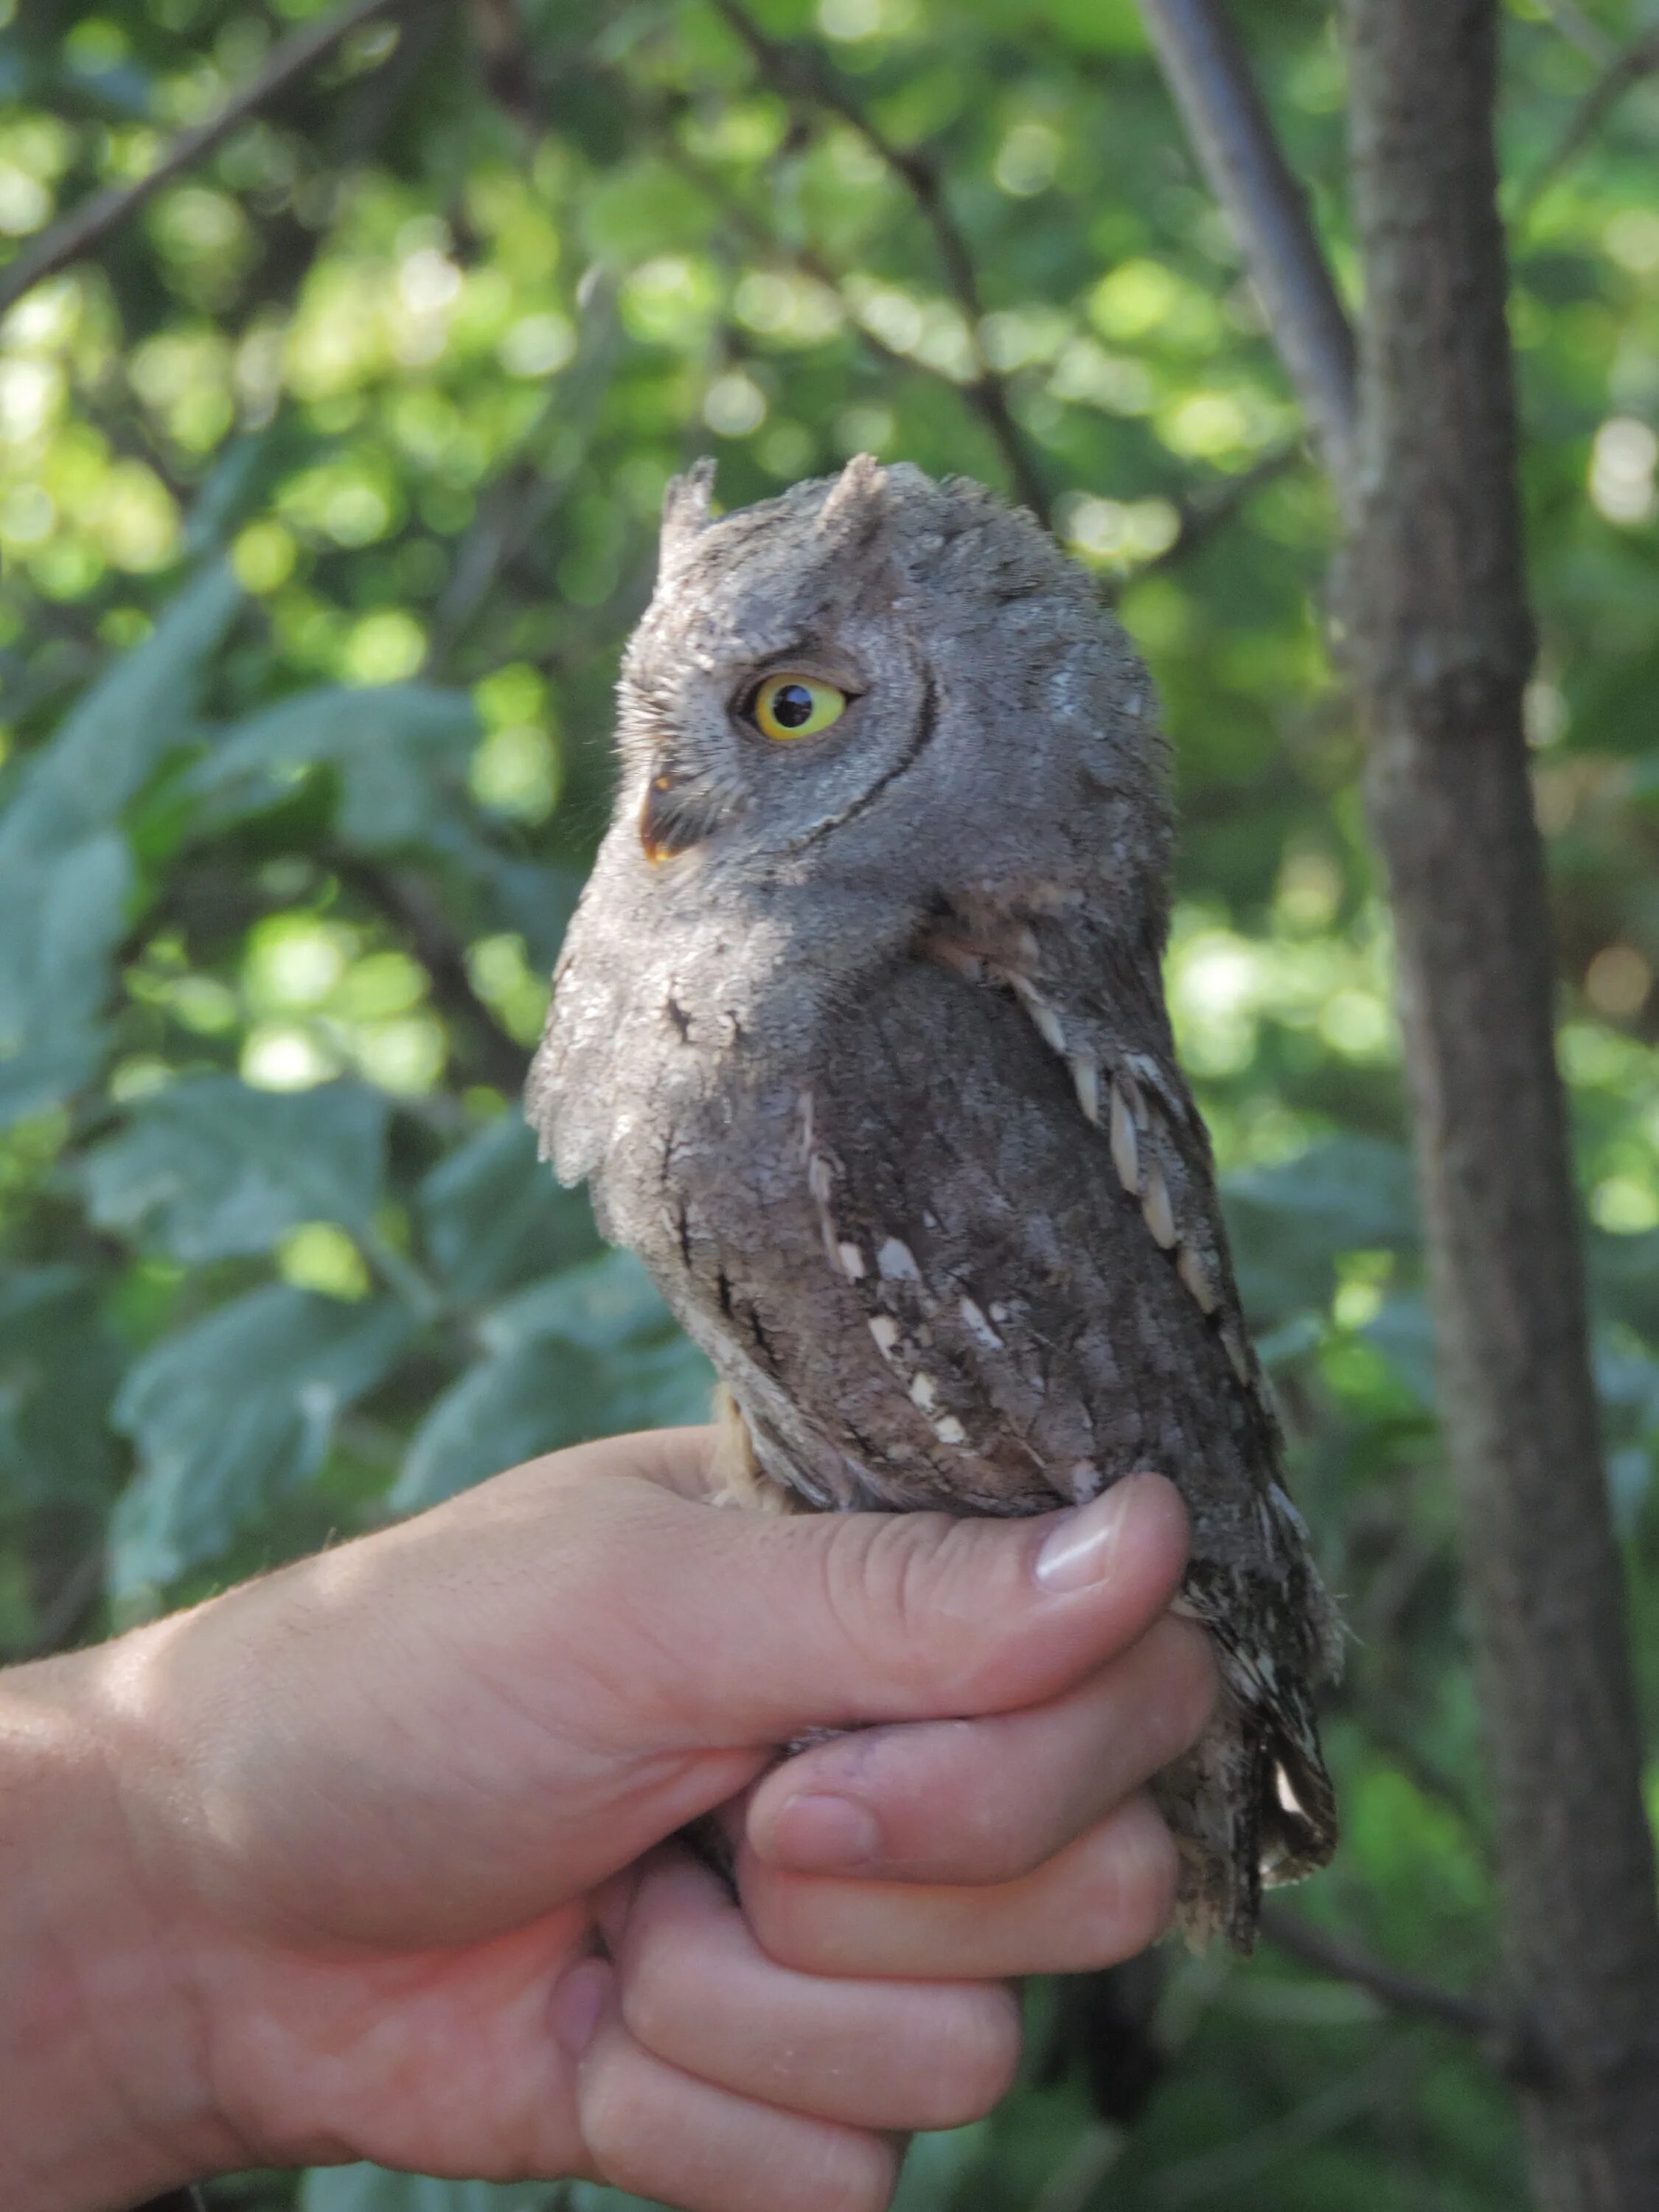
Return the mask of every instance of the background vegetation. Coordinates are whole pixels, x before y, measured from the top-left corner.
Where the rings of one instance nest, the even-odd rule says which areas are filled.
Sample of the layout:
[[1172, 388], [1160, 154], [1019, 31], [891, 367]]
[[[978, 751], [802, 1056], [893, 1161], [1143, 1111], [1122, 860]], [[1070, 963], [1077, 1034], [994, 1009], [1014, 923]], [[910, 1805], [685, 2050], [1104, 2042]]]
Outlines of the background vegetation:
[[[1248, 1304], [1293, 1426], [1299, 1491], [1357, 1638], [1328, 1729], [1349, 1820], [1345, 1850], [1252, 1963], [1170, 1960], [1154, 2021], [1170, 2067], [1131, 2128], [1100, 2119], [1079, 2075], [1045, 2063], [1051, 1993], [1036, 1991], [1030, 2080], [992, 2121], [915, 2150], [904, 2212], [1510, 2208], [1522, 2192], [1518, 2143], [1480, 1992], [1494, 1971], [1489, 1835], [1421, 1300], [1382, 915], [1358, 823], [1357, 738], [1322, 611], [1335, 520], [1224, 227], [1193, 170], [1129, 0], [835, 0], [768, 6], [759, 33], [704, 0], [416, 0], [373, 10], [0, 322], [0, 1649], [18, 1656], [133, 1620], [580, 1436], [696, 1414], [707, 1377], [631, 1264], [600, 1253], [585, 1211], [537, 1167], [514, 1104], [560, 933], [606, 810], [609, 692], [619, 644], [648, 591], [661, 485], [693, 453], [714, 451], [729, 505], [869, 449], [1018, 489], [1099, 574], [1157, 675], [1178, 755], [1184, 837], [1170, 992], [1224, 1170]], [[1622, 0], [1514, 0], [1504, 103], [1530, 542], [1544, 647], [1528, 706], [1563, 951], [1561, 1042], [1589, 1216], [1611, 1487], [1632, 1569], [1638, 1665], [1649, 1711], [1659, 1689], [1659, 1109], [1655, 1103], [1659, 646], [1659, 203], [1658, 38]], [[112, 0], [98, 13], [0, 0], [0, 234], [25, 258], [61, 212], [146, 174], [178, 134], [238, 95], [318, 13], [299, 0]], [[1334, 261], [1346, 272], [1340, 50], [1324, 8], [1264, 0], [1236, 11]], [[539, 2212], [562, 2192], [418, 2183], [355, 2169], [303, 2184], [305, 2212]], [[223, 2207], [288, 2205], [290, 2180], [252, 2176], [210, 2192]]]

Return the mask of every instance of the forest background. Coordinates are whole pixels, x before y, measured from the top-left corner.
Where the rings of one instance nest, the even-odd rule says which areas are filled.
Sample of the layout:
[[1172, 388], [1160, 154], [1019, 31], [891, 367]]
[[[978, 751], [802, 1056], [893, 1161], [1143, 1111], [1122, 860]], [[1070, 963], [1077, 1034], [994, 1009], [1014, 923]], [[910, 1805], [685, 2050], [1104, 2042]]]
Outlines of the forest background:
[[[803, 6], [420, 0], [328, 13], [296, 0], [113, 0], [98, 10], [0, 0], [0, 303], [70, 209], [104, 212], [0, 320], [0, 1650], [21, 1657], [132, 1621], [569, 1440], [700, 1413], [708, 1379], [630, 1261], [600, 1252], [585, 1209], [537, 1166], [515, 1103], [560, 934], [607, 809], [609, 698], [619, 645], [648, 592], [663, 483], [707, 450], [731, 506], [867, 451], [978, 476], [1036, 506], [1099, 580], [1153, 668], [1176, 747], [1183, 831], [1169, 986], [1181, 1044], [1215, 1135], [1250, 1317], [1288, 1413], [1298, 1491], [1355, 1632], [1351, 1671], [1328, 1717], [1348, 1832], [1333, 1870], [1280, 1908], [1255, 1962], [1165, 1960], [1153, 2024], [1165, 2069], [1131, 2119], [1102, 2118], [1081, 2069], [1054, 2063], [1053, 1992], [1036, 1991], [1029, 2079], [994, 2118], [913, 2152], [902, 2212], [1510, 2210], [1525, 2189], [1498, 2022], [1492, 1835], [1421, 1285], [1384, 908], [1360, 818], [1356, 717], [1331, 653], [1328, 576], [1339, 525], [1226, 225], [1194, 169], [1131, 0], [822, 0]], [[1511, 0], [1500, 104], [1528, 549], [1541, 642], [1527, 716], [1560, 956], [1561, 1053], [1589, 1230], [1597, 1375], [1644, 1710], [1659, 1711], [1659, 1121], [1651, 1048], [1659, 1017], [1659, 26], [1620, 0]], [[1234, 12], [1340, 279], [1351, 289], [1340, 46], [1325, 8], [1261, 0]], [[612, 2193], [424, 2183], [362, 2170], [216, 2184], [214, 2205], [327, 2212], [590, 2212]], [[167, 151], [230, 104], [234, 124], [169, 170]]]

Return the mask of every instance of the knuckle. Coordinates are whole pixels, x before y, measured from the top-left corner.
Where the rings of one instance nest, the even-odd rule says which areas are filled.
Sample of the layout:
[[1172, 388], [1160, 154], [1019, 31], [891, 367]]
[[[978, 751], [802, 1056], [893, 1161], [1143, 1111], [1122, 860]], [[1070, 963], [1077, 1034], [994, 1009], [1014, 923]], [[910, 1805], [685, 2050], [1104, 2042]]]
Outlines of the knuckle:
[[645, 2067], [633, 2060], [626, 2046], [614, 2047], [587, 2060], [581, 2069], [579, 2095], [582, 2136], [591, 2157], [605, 2180], [612, 2186], [644, 2191], [650, 2181], [651, 2150], [654, 2131], [650, 2124], [650, 2101]]
[[793, 2180], [787, 2200], [801, 2212], [886, 2212], [897, 2181], [898, 2155], [894, 2147], [876, 2135], [852, 2130], [837, 2130], [833, 2148], [822, 2160], [815, 2173], [802, 2176], [804, 2192], [798, 2197]]
[[684, 2019], [684, 1947], [667, 1931], [658, 1931], [629, 1946], [620, 1979], [619, 2002], [623, 2022], [631, 2035], [645, 2049], [662, 2057], [672, 2057], [679, 2039], [676, 2032]]
[[914, 2125], [928, 2130], [963, 2125], [986, 2115], [1012, 2087], [1021, 2057], [1022, 2028], [1019, 2006], [1011, 1989], [988, 1984], [953, 1990], [949, 2008], [939, 2021], [927, 2071], [926, 2089]]
[[775, 1965], [801, 1972], [833, 1971], [833, 1947], [823, 1942], [811, 1909], [811, 1878], [794, 1876], [763, 1867], [744, 1866], [740, 1877], [743, 1909], [755, 1942]]
[[1085, 1911], [1088, 1924], [1083, 1947], [1089, 1955], [1081, 1963], [1097, 1968], [1117, 1964], [1146, 1948], [1164, 1933], [1174, 1911], [1179, 1887], [1179, 1857], [1174, 1838], [1149, 1797], [1133, 1799], [1100, 1833], [1093, 1881]]
[[867, 1644], [872, 1629], [908, 1651], [926, 1652], [927, 1631], [936, 1613], [937, 1577], [935, 1560], [939, 1538], [949, 1525], [942, 1516], [917, 1514], [837, 1516], [823, 1552], [825, 1597], [836, 1624], [852, 1642]]
[[1156, 1680], [1159, 1736], [1172, 1758], [1188, 1749], [1203, 1735], [1212, 1717], [1219, 1692], [1219, 1676], [1209, 1635], [1194, 1623], [1170, 1616], [1148, 1635], [1149, 1656]]

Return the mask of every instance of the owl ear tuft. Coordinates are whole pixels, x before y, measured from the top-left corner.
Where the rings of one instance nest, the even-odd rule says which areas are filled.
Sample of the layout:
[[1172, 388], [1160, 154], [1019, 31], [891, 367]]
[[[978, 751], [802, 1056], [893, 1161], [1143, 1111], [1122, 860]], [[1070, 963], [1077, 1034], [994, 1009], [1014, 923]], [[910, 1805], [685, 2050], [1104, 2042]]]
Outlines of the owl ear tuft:
[[884, 534], [890, 516], [889, 474], [872, 454], [861, 453], [850, 459], [831, 488], [818, 514], [816, 527], [818, 536], [842, 551], [867, 550]]
[[716, 470], [715, 459], [707, 456], [697, 459], [686, 472], [669, 480], [663, 499], [659, 550], [659, 571], [665, 572], [683, 563], [696, 538], [708, 527], [711, 520], [710, 504]]

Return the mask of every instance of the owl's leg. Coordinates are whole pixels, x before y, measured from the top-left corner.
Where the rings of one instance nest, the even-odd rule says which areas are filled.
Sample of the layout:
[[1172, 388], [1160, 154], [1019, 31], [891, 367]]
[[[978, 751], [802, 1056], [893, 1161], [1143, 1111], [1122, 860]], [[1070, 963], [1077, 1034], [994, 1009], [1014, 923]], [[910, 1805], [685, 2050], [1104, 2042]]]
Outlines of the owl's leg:
[[[766, 1474], [757, 1460], [747, 1421], [729, 1389], [723, 1382], [716, 1384], [712, 1406], [716, 1436], [711, 1466], [710, 1503], [717, 1506], [775, 1513], [789, 1513], [801, 1510], [799, 1500]], [[678, 1839], [724, 1881], [735, 1900], [737, 1896], [732, 1847], [716, 1815], [702, 1815], [678, 1832]], [[788, 1755], [781, 1748], [778, 1758]]]
[[767, 1474], [758, 1462], [749, 1425], [736, 1400], [726, 1384], [717, 1383], [712, 1408], [717, 1433], [711, 1468], [713, 1480], [712, 1504], [775, 1513], [792, 1513], [805, 1510], [803, 1501]]

